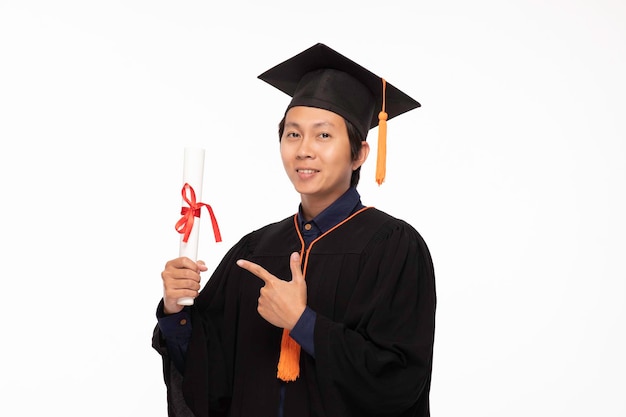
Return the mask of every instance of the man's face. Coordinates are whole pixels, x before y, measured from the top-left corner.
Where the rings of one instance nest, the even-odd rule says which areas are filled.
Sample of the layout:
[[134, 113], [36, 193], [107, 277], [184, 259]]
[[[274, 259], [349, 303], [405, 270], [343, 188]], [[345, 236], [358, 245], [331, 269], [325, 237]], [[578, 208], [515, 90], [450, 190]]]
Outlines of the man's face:
[[280, 145], [281, 158], [287, 174], [297, 191], [301, 194], [303, 199], [313, 200], [317, 203], [328, 205], [337, 199], [349, 188], [352, 171], [362, 164], [363, 160], [352, 160], [347, 129], [344, 118], [330, 111], [311, 107], [298, 106], [290, 108], [285, 117], [285, 125]]

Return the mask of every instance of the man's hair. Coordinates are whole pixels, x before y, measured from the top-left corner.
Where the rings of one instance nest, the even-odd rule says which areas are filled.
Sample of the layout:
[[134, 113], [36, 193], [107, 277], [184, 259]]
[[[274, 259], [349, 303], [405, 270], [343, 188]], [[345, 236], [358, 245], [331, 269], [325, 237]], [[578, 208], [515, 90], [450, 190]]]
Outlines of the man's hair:
[[[346, 125], [350, 146], [352, 160], [356, 160], [359, 156], [359, 154], [362, 148], [362, 142], [366, 139], [361, 137], [360, 133], [357, 130], [353, 124], [344, 118], [344, 121]], [[360, 175], [361, 165], [357, 169], [353, 170], [351, 178], [350, 187], [356, 187], [360, 179]], [[283, 117], [279, 124], [278, 135], [279, 133], [279, 142], [282, 138], [282, 135], [284, 131], [285, 121], [285, 117]]]

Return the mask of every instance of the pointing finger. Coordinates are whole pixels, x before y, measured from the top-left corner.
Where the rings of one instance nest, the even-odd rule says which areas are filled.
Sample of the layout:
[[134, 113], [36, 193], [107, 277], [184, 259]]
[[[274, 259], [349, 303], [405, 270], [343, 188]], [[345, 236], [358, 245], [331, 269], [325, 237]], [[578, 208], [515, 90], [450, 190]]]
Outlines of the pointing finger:
[[250, 272], [255, 275], [266, 283], [266, 284], [270, 282], [274, 279], [273, 275], [269, 273], [269, 272], [259, 265], [255, 263], [245, 260], [241, 259], [236, 262], [238, 266]]

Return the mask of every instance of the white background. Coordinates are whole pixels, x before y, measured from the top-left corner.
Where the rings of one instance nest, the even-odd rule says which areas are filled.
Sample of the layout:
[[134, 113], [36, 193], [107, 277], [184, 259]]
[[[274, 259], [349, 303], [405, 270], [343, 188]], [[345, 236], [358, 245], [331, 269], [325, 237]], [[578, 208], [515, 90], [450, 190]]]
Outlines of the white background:
[[212, 267], [245, 232], [294, 213], [299, 201], [280, 164], [276, 127], [289, 98], [255, 77], [261, 72], [320, 41], [371, 69], [421, 102], [423, 107], [389, 122], [387, 181], [379, 188], [374, 181], [375, 151], [364, 168], [360, 189], [363, 201], [413, 223], [429, 244], [435, 264], [439, 299], [431, 401], [433, 416], [626, 416], [626, 270], [625, 215], [626, 151], [626, 4], [622, 0], [432, 1], [403, 2], [357, 1], [53, 1], [1, 0], [0, 5], [0, 53], [1, 319], [0, 415], [7, 416], [167, 416], [159, 355], [149, 346], [161, 289], [160, 272], [167, 260], [177, 256], [179, 237], [173, 227], [179, 217], [183, 153], [185, 145], [207, 148], [203, 200], [214, 208], [225, 241], [216, 245], [205, 212], [199, 255]]

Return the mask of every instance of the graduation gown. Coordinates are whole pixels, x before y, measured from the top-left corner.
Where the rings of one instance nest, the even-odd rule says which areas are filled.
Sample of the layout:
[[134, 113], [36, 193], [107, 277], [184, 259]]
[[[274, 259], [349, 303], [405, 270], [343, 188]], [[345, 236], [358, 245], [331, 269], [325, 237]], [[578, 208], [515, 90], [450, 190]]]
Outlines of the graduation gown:
[[[374, 208], [368, 208], [351, 217], [313, 242], [303, 255], [308, 258], [304, 272], [307, 285], [307, 305], [317, 313], [314, 334], [315, 358], [302, 350], [300, 357], [300, 377], [294, 382], [286, 383], [284, 417], [410, 416], [429, 417], [429, 394], [431, 378], [436, 299], [433, 266], [428, 248], [421, 236], [411, 225]], [[193, 330], [187, 353], [184, 374], [180, 375], [168, 358], [166, 346], [157, 326], [153, 336], [153, 346], [163, 357], [164, 378], [167, 387], [169, 416], [181, 417], [190, 415], [189, 410], [197, 417], [218, 416], [277, 417], [281, 381], [276, 378], [282, 330], [265, 321], [256, 311], [262, 280], [236, 265], [236, 260], [243, 258], [259, 264], [281, 279], [290, 280], [289, 257], [293, 251], [302, 251], [304, 245], [293, 216], [248, 234], [229, 250], [191, 307]]]

